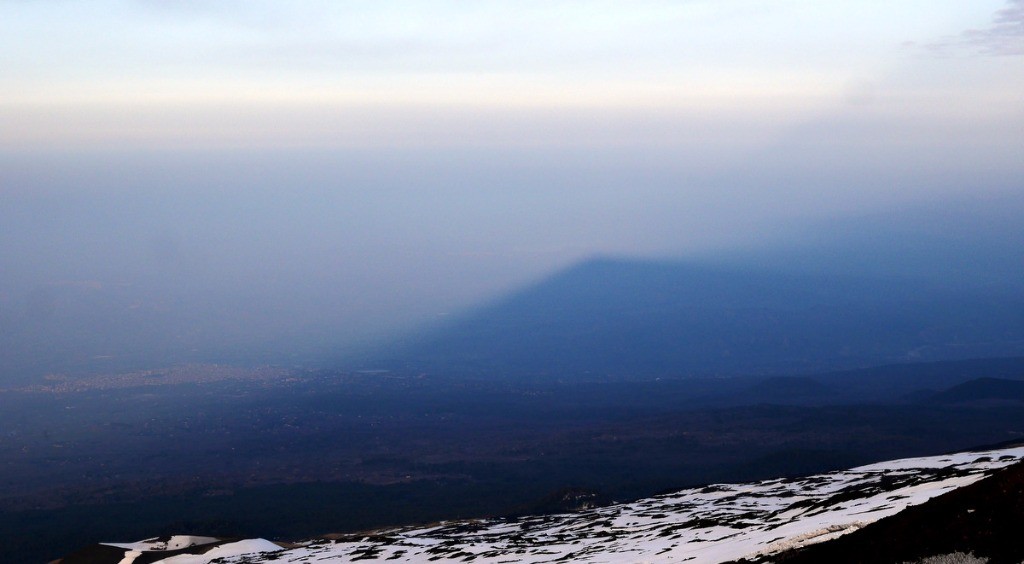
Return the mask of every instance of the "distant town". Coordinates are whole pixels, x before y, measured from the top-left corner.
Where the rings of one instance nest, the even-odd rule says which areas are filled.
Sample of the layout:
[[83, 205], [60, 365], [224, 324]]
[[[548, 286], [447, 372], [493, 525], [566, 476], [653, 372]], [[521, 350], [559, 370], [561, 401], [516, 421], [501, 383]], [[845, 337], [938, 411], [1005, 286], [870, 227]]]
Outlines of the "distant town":
[[82, 377], [73, 377], [63, 374], [50, 374], [43, 377], [45, 383], [13, 388], [0, 389], [0, 392], [55, 393], [74, 393], [97, 390], [109, 390], [148, 386], [160, 386], [184, 384], [201, 384], [228, 381], [269, 382], [281, 382], [295, 377], [294, 371], [270, 366], [244, 367], [219, 364], [186, 364], [164, 368]]

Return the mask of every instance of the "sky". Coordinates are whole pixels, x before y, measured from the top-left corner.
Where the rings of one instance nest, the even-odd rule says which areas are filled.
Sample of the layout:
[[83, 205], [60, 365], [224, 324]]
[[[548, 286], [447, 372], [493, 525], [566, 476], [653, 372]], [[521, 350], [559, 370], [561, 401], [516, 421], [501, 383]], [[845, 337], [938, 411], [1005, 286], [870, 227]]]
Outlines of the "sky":
[[811, 2], [794, 0], [588, 1], [108, 1], [0, 1], [0, 210], [0, 310], [17, 319], [42, 288], [130, 288], [132, 306], [206, 312], [195, 320], [236, 319], [226, 331], [325, 338], [332, 344], [354, 342], [447, 315], [594, 255], [681, 256], [763, 243], [794, 225], [939, 202], [1000, 198], [1024, 189], [1024, 0]]
[[966, 121], [1020, 119], [1021, 2], [935, 2], [575, 1], [387, 2], [195, 2], [174, 0], [125, 2], [12, 1], [0, 4], [3, 57], [0, 96], [4, 131], [0, 141], [5, 148], [297, 148], [578, 147], [638, 145], [684, 146], [698, 136], [731, 149], [739, 136], [755, 144], [823, 114], [891, 119], [893, 114], [947, 128], [963, 127]]

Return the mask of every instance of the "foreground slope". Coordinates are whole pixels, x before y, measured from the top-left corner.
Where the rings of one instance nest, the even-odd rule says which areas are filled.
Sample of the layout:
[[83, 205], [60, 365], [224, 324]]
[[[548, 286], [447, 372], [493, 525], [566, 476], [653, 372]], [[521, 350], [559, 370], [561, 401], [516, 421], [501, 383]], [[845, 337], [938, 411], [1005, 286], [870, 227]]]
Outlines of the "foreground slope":
[[974, 483], [1024, 458], [1024, 446], [990, 451], [898, 460], [797, 479], [779, 479], [747, 484], [713, 485], [575, 513], [521, 518], [446, 522], [431, 526], [390, 529], [366, 534], [334, 535], [281, 548], [259, 538], [241, 541], [212, 540], [164, 554], [174, 539], [154, 539], [140, 543], [99, 545], [65, 558], [61, 564], [140, 564], [145, 561], [172, 564], [207, 564], [218, 558], [217, 562], [347, 562], [357, 560], [395, 561], [522, 562], [588, 561], [593, 562], [719, 562], [770, 555], [835, 538], [940, 495]]
[[790, 564], [886, 562], [903, 562], [952, 553], [969, 553], [991, 564], [1009, 563], [1016, 564], [1024, 561], [1024, 545], [1021, 541], [1021, 527], [1024, 522], [1024, 466], [1017, 465], [989, 478], [951, 492], [919, 506], [911, 507], [890, 518], [879, 521], [834, 541], [790, 551], [773, 557], [770, 561]]

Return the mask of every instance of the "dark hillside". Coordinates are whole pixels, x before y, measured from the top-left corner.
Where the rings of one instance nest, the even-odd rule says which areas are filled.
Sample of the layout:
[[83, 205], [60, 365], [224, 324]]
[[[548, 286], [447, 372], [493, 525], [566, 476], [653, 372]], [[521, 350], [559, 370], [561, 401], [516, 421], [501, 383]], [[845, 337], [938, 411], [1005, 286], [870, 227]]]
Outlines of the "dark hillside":
[[1018, 563], [1024, 560], [1024, 545], [1020, 541], [1021, 526], [1024, 522], [1024, 465], [1017, 464], [977, 483], [953, 491], [832, 541], [774, 557], [771, 561], [789, 564], [806, 564], [826, 562], [840, 564], [916, 561], [921, 558], [957, 552], [969, 553], [990, 558], [992, 564]]
[[1005, 357], [920, 363], [903, 363], [817, 375], [811, 377], [825, 384], [839, 389], [846, 402], [881, 402], [886, 403], [928, 400], [936, 393], [979, 378], [993, 378], [1018, 381], [1024, 379], [1024, 357]]
[[998, 401], [1006, 401], [1019, 402], [1024, 401], [1024, 381], [1019, 381], [987, 377], [972, 380], [938, 393], [931, 397], [931, 401], [938, 403], [956, 403]]

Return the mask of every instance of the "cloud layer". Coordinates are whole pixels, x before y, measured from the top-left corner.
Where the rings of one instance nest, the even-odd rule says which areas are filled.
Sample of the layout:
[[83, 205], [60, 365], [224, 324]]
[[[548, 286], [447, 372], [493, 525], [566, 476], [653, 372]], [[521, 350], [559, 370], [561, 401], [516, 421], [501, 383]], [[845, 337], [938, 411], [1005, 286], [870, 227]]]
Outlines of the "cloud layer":
[[957, 36], [948, 37], [928, 45], [929, 49], [941, 54], [947, 54], [954, 49], [966, 49], [977, 54], [995, 56], [1017, 56], [1024, 55], [1024, 0], [1008, 0], [1006, 7], [997, 11], [993, 16], [991, 26], [966, 30]]

